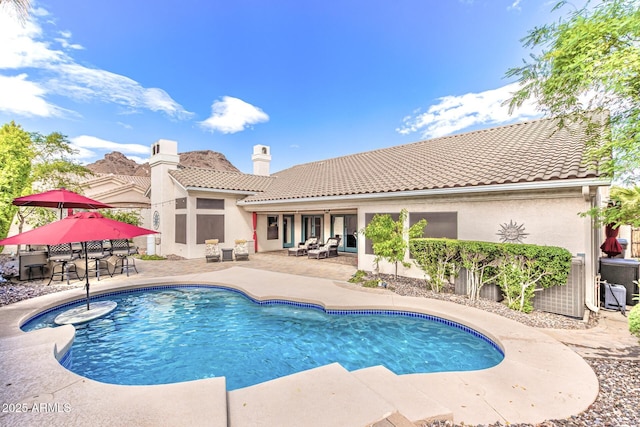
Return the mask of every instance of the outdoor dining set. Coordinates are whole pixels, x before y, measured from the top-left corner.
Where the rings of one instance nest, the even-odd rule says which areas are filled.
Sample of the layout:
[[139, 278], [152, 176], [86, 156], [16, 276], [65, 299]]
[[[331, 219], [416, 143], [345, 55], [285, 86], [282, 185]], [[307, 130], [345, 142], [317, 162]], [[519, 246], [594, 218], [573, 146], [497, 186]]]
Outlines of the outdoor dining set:
[[[40, 251], [39, 258], [29, 257], [29, 253], [19, 253], [20, 265], [23, 258], [27, 261], [20, 268], [26, 270], [27, 278], [33, 278], [34, 270], [38, 271], [43, 279], [46, 266], [50, 266], [51, 273], [49, 284], [57, 277], [69, 283], [70, 274], [74, 274], [79, 280], [84, 278], [87, 295], [87, 309], [89, 309], [89, 276], [94, 272], [99, 281], [101, 270], [112, 276], [119, 268], [121, 273], [133, 269], [137, 272], [132, 255], [138, 252], [136, 247], [130, 245], [129, 240], [138, 236], [158, 233], [151, 230], [108, 218], [98, 212], [86, 211], [74, 213], [72, 209], [110, 209], [110, 206], [62, 188], [14, 199], [13, 204], [26, 207], [33, 206], [60, 209], [60, 219], [43, 226], [0, 240], [0, 246], [13, 245], [25, 245], [47, 247], [46, 252]], [[77, 269], [82, 267], [84, 263], [84, 274], [82, 278]], [[68, 209], [68, 215], [62, 219], [63, 209]], [[109, 268], [113, 262], [113, 271]]]
[[[111, 278], [119, 268], [120, 274], [126, 272], [128, 277], [130, 268], [137, 272], [133, 255], [138, 253], [138, 249], [126, 239], [117, 239], [113, 240], [98, 240], [86, 242], [86, 255], [80, 243], [65, 243], [47, 246], [47, 259], [51, 272], [49, 284], [56, 278], [69, 282], [71, 274], [75, 275], [81, 281], [85, 275], [80, 276], [75, 260], [81, 260], [86, 256], [89, 262], [88, 267], [83, 274], [90, 274], [95, 273], [96, 278], [100, 281], [100, 274], [106, 272]], [[25, 264], [30, 279], [32, 275], [31, 268], [40, 268], [41, 278], [43, 278], [45, 264]]]

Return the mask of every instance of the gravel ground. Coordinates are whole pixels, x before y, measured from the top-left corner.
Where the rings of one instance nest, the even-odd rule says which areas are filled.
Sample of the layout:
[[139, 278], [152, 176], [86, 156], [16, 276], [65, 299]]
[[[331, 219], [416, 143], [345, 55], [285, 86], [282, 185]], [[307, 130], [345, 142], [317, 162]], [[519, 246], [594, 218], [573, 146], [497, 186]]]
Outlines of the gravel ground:
[[[585, 412], [565, 420], [550, 420], [536, 425], [528, 424], [507, 424], [511, 427], [590, 427], [595, 426], [618, 427], [640, 427], [640, 360], [628, 360], [609, 358], [586, 358], [587, 363], [594, 369], [600, 384], [600, 392], [595, 402]], [[388, 284], [388, 288], [401, 295], [435, 298], [472, 306], [489, 311], [533, 327], [567, 329], [584, 329], [597, 325], [597, 317], [593, 316], [587, 324], [577, 319], [536, 311], [529, 314], [519, 313], [509, 309], [503, 304], [487, 300], [482, 300], [472, 303], [463, 296], [447, 293], [435, 293], [427, 290], [424, 285], [424, 281], [405, 278], [394, 280], [392, 276], [381, 275], [380, 277]], [[0, 283], [0, 306], [46, 294], [83, 286], [82, 282], [72, 282], [71, 286], [53, 283], [46, 287], [47, 280], [21, 283]], [[463, 427], [450, 422], [419, 423], [419, 427]], [[501, 423], [485, 425], [485, 427], [503, 427]], [[471, 427], [466, 423], [464, 427]]]

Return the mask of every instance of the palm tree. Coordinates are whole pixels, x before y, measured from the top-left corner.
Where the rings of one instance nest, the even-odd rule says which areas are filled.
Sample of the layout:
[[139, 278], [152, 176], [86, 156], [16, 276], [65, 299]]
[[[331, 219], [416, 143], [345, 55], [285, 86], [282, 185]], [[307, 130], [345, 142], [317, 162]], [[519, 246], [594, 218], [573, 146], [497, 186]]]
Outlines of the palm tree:
[[26, 22], [31, 6], [31, 0], [0, 0], [0, 6], [9, 5], [7, 6], [14, 9], [16, 13], [18, 18], [22, 23]]

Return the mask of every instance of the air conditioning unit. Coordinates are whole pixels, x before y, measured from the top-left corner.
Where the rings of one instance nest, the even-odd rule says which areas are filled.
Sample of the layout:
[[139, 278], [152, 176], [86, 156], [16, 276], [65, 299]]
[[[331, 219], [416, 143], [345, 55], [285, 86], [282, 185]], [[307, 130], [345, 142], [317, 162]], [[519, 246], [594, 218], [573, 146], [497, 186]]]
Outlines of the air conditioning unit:
[[626, 289], [623, 285], [604, 283], [604, 299], [605, 303], [604, 307], [607, 309], [620, 310], [624, 312], [626, 303]]

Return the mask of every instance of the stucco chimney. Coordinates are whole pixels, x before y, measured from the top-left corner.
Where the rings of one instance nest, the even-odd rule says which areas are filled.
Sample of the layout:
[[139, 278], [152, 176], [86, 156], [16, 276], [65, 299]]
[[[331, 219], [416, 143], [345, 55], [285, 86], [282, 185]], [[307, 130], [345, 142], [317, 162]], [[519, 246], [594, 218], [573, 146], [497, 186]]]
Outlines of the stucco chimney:
[[255, 145], [253, 148], [253, 153], [252, 157], [253, 165], [253, 174], [255, 175], [270, 176], [270, 160], [271, 162], [270, 148], [269, 146], [259, 145]]
[[[152, 144], [151, 149], [151, 156], [149, 160], [151, 175], [151, 189], [150, 193], [151, 207], [151, 219], [153, 229], [160, 232], [165, 236], [174, 236], [174, 219], [173, 204], [170, 202], [175, 199], [174, 186], [168, 171], [177, 169], [180, 158], [178, 154], [178, 143], [174, 141], [161, 139]], [[155, 254], [163, 255], [163, 251], [162, 247], [169, 241], [167, 238], [163, 245], [156, 246]], [[156, 235], [156, 240], [162, 235]]]

